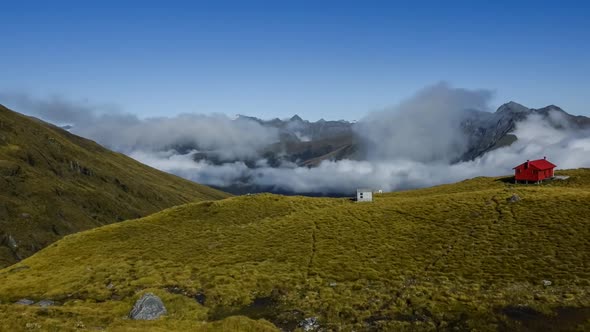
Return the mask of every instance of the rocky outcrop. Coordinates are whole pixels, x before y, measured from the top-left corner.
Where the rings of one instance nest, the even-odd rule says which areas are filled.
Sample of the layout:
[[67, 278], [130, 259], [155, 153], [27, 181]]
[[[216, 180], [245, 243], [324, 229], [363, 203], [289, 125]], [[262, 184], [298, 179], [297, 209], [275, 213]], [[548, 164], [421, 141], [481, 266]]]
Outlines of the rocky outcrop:
[[6, 245], [12, 250], [16, 250], [18, 247], [17, 241], [11, 236], [13, 235], [9, 234], [6, 237]]
[[132, 310], [129, 315], [130, 318], [136, 320], [153, 320], [158, 318], [162, 315], [167, 314], [167, 311], [161, 299], [157, 296], [152, 293], [146, 293], [138, 300], [137, 300]]
[[4, 235], [0, 235], [0, 245], [6, 247], [13, 257], [12, 258], [17, 261], [21, 261], [21, 257], [19, 253], [19, 245], [17, 240], [10, 234], [6, 234]]
[[509, 198], [506, 200], [510, 203], [515, 203], [521, 200], [521, 199], [518, 194], [514, 194]]
[[299, 328], [300, 326], [302, 330], [306, 332], [311, 332], [316, 331], [319, 329], [320, 325], [318, 321], [317, 317], [308, 317], [299, 323]]
[[44, 299], [36, 303], [37, 306], [43, 307], [47, 307], [56, 305], [56, 303], [54, 301], [46, 299]]
[[35, 303], [35, 301], [25, 298], [19, 300], [14, 304], [27, 305], [31, 305]]

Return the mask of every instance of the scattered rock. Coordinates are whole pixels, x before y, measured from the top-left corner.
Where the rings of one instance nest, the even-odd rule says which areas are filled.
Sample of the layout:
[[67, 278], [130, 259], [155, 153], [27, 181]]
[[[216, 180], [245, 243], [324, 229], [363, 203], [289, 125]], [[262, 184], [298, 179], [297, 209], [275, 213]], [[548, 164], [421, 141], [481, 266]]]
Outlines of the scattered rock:
[[167, 311], [163, 303], [160, 298], [152, 293], [146, 293], [136, 302], [132, 310], [129, 315], [130, 318], [136, 320], [152, 320], [156, 319], [162, 315], [167, 314]]
[[21, 216], [22, 218], [26, 219], [30, 218], [30, 214], [28, 213], [22, 213]]
[[543, 286], [548, 287], [546, 286], [551, 286], [552, 284], [552, 282], [548, 280], [542, 280], [542, 282]]
[[554, 176], [553, 179], [556, 180], [566, 180], [570, 178], [570, 176]]
[[46, 299], [45, 299], [36, 303], [37, 306], [43, 307], [47, 307], [56, 305], [56, 303], [54, 301]]
[[522, 199], [516, 194], [514, 194], [509, 198], [506, 200], [510, 203], [514, 203], [519, 201]]
[[8, 234], [7, 239], [6, 237], [6, 242], [9, 248], [13, 250], [15, 250], [18, 246], [17, 242], [12, 235]]
[[306, 318], [302, 321], [299, 324], [303, 331], [307, 332], [316, 331], [320, 326], [317, 317], [309, 317], [307, 318]]
[[114, 284], [111, 282], [106, 286], [107, 290], [108, 288], [109, 290], [114, 288]]
[[330, 282], [329, 285], [331, 287], [336, 287], [337, 285], [337, 283], [335, 282]]
[[42, 326], [38, 323], [26, 323], [25, 326], [26, 329], [29, 330], [40, 329], [41, 327]]
[[14, 303], [16, 304], [27, 305], [31, 305], [35, 303], [35, 301], [28, 299], [24, 298], [19, 300], [18, 301]]
[[202, 305], [204, 305], [206, 300], [206, 297], [204, 293], [200, 292], [198, 292], [194, 297], [197, 302]]

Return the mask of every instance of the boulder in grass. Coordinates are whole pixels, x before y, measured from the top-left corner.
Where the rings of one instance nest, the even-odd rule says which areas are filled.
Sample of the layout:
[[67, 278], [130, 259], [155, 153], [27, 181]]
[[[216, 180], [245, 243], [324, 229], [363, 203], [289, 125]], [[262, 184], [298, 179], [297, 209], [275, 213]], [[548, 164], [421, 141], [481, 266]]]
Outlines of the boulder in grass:
[[318, 330], [320, 326], [317, 317], [308, 317], [299, 323], [299, 328], [300, 326], [302, 330], [306, 332], [311, 332], [316, 331]]
[[26, 305], [31, 305], [35, 303], [35, 301], [28, 299], [25, 298], [21, 299], [14, 303], [17, 303], [15, 304]]
[[154, 320], [167, 313], [167, 311], [163, 303], [160, 298], [152, 293], [146, 293], [138, 300], [137, 300], [132, 310], [129, 315], [130, 318], [136, 320]]
[[506, 200], [510, 203], [515, 203], [521, 200], [521, 198], [516, 194], [514, 194], [509, 198]]
[[46, 299], [44, 299], [36, 303], [37, 306], [44, 307], [54, 306], [56, 303], [54, 301]]

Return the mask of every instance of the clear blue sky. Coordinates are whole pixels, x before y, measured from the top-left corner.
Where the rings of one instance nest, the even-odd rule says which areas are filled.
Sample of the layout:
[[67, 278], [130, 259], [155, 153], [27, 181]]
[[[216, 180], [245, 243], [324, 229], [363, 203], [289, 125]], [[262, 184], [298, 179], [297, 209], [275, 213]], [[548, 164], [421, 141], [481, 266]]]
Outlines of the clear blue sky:
[[496, 91], [495, 106], [512, 99], [534, 108], [556, 103], [571, 113], [590, 115], [590, 5], [584, 2], [540, 1], [399, 1], [211, 1], [205, 2], [143, 1], [3, 1], [0, 8], [0, 90], [25, 91], [40, 96], [59, 94], [71, 99], [120, 105], [123, 110], [144, 116], [169, 115], [183, 112], [245, 114], [263, 117], [286, 117], [296, 113], [311, 119], [357, 119], [368, 111], [392, 105], [421, 87], [444, 80], [457, 87], [492, 89]]

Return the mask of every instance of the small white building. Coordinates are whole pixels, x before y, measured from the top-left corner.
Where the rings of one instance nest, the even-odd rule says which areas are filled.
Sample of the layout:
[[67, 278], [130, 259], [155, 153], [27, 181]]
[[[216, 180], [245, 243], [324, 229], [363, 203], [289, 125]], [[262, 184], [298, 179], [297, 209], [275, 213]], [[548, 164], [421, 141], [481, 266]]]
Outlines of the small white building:
[[373, 198], [373, 193], [371, 189], [357, 189], [357, 202], [372, 202]]

